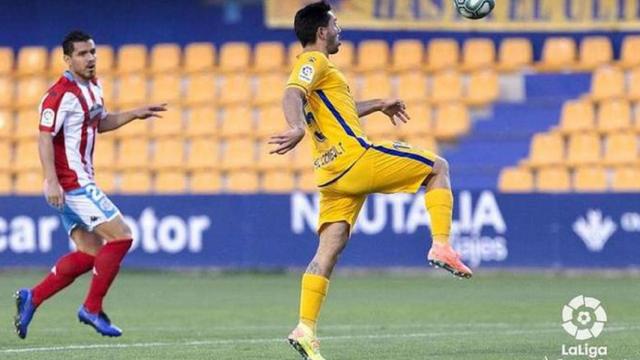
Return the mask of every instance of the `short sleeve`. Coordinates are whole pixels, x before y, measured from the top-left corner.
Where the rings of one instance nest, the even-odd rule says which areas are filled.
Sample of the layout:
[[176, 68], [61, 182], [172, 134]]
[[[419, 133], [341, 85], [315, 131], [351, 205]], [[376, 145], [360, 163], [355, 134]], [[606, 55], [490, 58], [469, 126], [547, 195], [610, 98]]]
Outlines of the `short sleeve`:
[[307, 94], [317, 88], [326, 75], [328, 68], [328, 60], [322, 53], [316, 52], [308, 52], [300, 55], [297, 60], [291, 73], [287, 83], [287, 87], [297, 87], [301, 89]]
[[48, 132], [55, 136], [61, 128], [67, 116], [75, 111], [75, 105], [78, 100], [72, 93], [66, 92], [61, 96], [51, 90], [44, 98], [41, 104], [39, 112], [40, 117], [39, 124], [39, 130], [43, 132]]

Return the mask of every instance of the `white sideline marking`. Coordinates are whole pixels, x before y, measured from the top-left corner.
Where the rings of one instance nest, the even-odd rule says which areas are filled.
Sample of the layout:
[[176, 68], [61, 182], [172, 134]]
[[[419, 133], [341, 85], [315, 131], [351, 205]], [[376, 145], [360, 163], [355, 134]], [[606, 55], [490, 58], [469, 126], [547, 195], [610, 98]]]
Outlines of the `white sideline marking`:
[[[244, 344], [273, 343], [284, 342], [286, 338], [260, 338], [256, 339], [227, 339], [179, 342], [155, 342], [141, 343], [119, 344], [97, 344], [42, 347], [22, 348], [6, 349], [0, 350], [0, 354], [58, 351], [89, 350], [96, 349], [113, 349], [179, 346], [227, 345]], [[472, 331], [452, 331], [450, 332], [425, 333], [385, 334], [355, 335], [333, 336], [328, 336], [320, 337], [320, 340], [360, 340], [383, 339], [408, 338], [425, 338], [445, 336], [456, 336], [473, 335], [478, 332]], [[514, 335], [559, 332], [562, 330], [555, 329], [519, 330], [514, 330], [502, 331], [497, 329], [492, 333], [510, 336]], [[613, 326], [605, 328], [609, 332], [640, 329], [640, 326], [622, 326], [614, 327]]]

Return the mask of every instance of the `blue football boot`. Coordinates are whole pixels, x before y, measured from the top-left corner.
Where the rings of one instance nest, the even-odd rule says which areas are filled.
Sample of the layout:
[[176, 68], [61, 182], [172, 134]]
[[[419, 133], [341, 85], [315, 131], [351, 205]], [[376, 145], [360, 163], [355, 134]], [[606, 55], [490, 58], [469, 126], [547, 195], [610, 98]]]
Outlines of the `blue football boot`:
[[26, 338], [27, 334], [28, 327], [32, 319], [36, 309], [32, 301], [32, 291], [29, 289], [20, 289], [15, 293], [14, 297], [16, 301], [16, 314], [14, 320], [14, 324], [16, 332], [21, 339]]
[[82, 305], [78, 311], [78, 318], [80, 322], [91, 326], [99, 333], [104, 336], [114, 337], [118, 337], [122, 335], [122, 330], [116, 326], [111, 324], [111, 322], [107, 315], [103, 312], [97, 313], [98, 314], [91, 313]]

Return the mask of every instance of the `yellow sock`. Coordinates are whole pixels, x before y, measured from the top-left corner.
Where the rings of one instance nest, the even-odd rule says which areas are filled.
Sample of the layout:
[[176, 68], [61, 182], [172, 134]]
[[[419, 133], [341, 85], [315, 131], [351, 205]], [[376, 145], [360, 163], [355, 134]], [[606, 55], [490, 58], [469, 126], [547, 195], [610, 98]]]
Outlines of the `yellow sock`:
[[300, 309], [300, 321], [311, 328], [315, 332], [316, 325], [319, 313], [327, 293], [329, 284], [329, 280], [322, 276], [305, 273], [302, 279]]
[[452, 220], [453, 206], [453, 196], [450, 189], [438, 188], [425, 193], [425, 204], [431, 219], [431, 229], [433, 241], [440, 244], [446, 244], [449, 242], [449, 238]]

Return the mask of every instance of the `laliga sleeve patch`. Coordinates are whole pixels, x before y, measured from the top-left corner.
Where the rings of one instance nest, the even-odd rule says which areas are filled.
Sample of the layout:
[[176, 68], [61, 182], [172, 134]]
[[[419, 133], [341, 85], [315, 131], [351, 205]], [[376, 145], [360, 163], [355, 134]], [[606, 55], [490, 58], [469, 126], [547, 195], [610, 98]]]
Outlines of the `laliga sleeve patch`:
[[300, 80], [307, 83], [311, 83], [312, 80], [314, 75], [314, 70], [313, 66], [309, 65], [305, 65], [301, 67], [299, 74], [299, 80]]
[[40, 121], [40, 125], [43, 126], [48, 127], [52, 127], [54, 124], [55, 114], [53, 110], [48, 108], [44, 110], [43, 110]]

